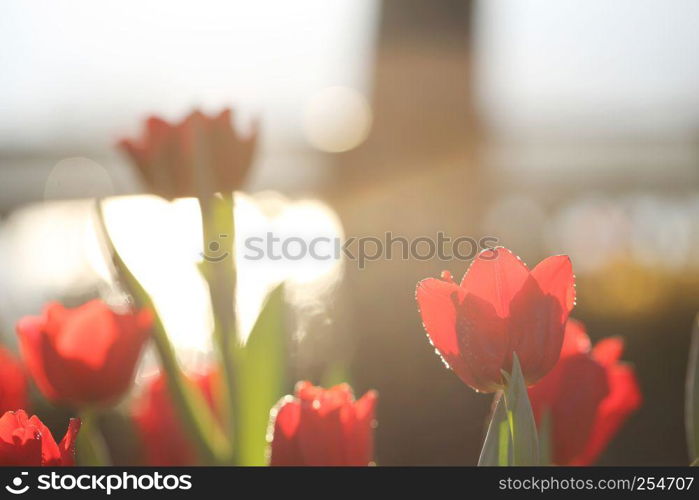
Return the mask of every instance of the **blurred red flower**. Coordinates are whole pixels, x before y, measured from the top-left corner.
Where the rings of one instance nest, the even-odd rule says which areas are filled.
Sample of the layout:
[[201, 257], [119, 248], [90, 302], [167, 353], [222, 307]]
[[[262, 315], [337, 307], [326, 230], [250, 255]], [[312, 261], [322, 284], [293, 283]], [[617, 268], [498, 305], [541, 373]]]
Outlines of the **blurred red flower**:
[[233, 127], [230, 109], [225, 109], [217, 116], [209, 117], [199, 111], [194, 111], [180, 123], [172, 124], [154, 116], [147, 119], [142, 137], [138, 140], [123, 139], [118, 146], [127, 153], [135, 164], [150, 191], [167, 199], [183, 197], [210, 197], [214, 192], [231, 193], [242, 185], [251, 165], [256, 145], [258, 132], [256, 124], [246, 137]]
[[0, 346], [0, 414], [5, 413], [7, 411], [12, 411], [27, 407], [27, 382], [25, 373], [23, 367], [15, 357], [6, 349]]
[[[164, 374], [158, 374], [149, 384], [143, 394], [134, 404], [132, 411], [133, 419], [139, 431], [144, 448], [146, 463], [152, 466], [183, 466], [196, 464], [196, 451], [188, 438], [177, 416], [170, 397]], [[217, 382], [217, 372], [210, 371], [204, 374], [198, 374], [189, 377], [190, 381], [200, 389], [211, 409], [216, 412], [214, 393], [215, 386]]]
[[630, 414], [641, 405], [642, 398], [633, 368], [618, 361], [623, 351], [623, 341], [619, 338], [608, 338], [599, 342], [591, 349], [589, 339], [582, 324], [571, 319], [567, 325], [560, 359], [554, 369], [537, 384], [529, 389], [529, 395], [537, 423], [540, 427], [545, 414], [548, 414], [552, 444], [552, 458], [554, 463], [560, 465], [588, 465], [594, 462]]
[[48, 303], [41, 317], [24, 317], [18, 322], [17, 327], [21, 351], [27, 367], [38, 387], [45, 396], [52, 401], [77, 406], [112, 403], [126, 392], [132, 381], [134, 370], [144, 344], [149, 335], [153, 316], [148, 309], [135, 313], [120, 314], [113, 312], [102, 300], [93, 300], [77, 308], [68, 309], [57, 303]]
[[54, 439], [50, 431], [37, 416], [28, 417], [24, 410], [6, 412], [0, 419], [0, 466], [74, 466], [75, 442], [80, 426], [80, 419], [70, 419], [67, 433], [58, 445]]
[[533, 384], [551, 370], [558, 359], [563, 339], [564, 327], [575, 301], [574, 277], [568, 256], [553, 256], [542, 261], [530, 272], [523, 262], [507, 249], [501, 247], [481, 252], [465, 274], [460, 284], [455, 283], [448, 272], [444, 272], [441, 279], [428, 278], [417, 284], [416, 297], [424, 326], [432, 343], [444, 361], [467, 384], [480, 392], [493, 392], [503, 387], [502, 370], [510, 373], [514, 351], [518, 355], [527, 384]]
[[301, 382], [296, 386], [295, 397], [285, 396], [272, 411], [273, 436], [271, 443], [271, 457], [270, 464], [274, 466], [367, 466], [373, 461], [373, 437], [374, 417], [377, 395], [376, 391], [369, 391], [356, 402], [352, 390], [347, 384], [338, 385], [327, 390], [314, 386], [309, 382]]

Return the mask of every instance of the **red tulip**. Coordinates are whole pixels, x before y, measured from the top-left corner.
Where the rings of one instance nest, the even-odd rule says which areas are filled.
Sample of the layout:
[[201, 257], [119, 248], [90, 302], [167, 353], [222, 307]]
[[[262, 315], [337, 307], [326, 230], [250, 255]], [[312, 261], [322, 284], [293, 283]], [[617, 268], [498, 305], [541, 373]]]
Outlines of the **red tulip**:
[[25, 317], [20, 320], [17, 327], [22, 354], [29, 371], [40, 390], [50, 400], [75, 406], [102, 405], [113, 402], [125, 393], [131, 384], [135, 367], [150, 330], [152, 319], [151, 311], [145, 310], [136, 313], [116, 314], [101, 300], [94, 300], [74, 309], [68, 309], [57, 303], [47, 304], [42, 317]]
[[[181, 425], [170, 397], [165, 377], [161, 373], [150, 382], [143, 395], [136, 401], [132, 411], [133, 419], [139, 431], [143, 445], [147, 464], [153, 466], [179, 466], [194, 465], [196, 461], [196, 452]], [[215, 411], [214, 387], [216, 383], [217, 373], [209, 370], [206, 374], [189, 377], [191, 381], [200, 389], [211, 409]]]
[[80, 419], [70, 419], [67, 433], [59, 444], [56, 443], [50, 431], [37, 416], [28, 417], [24, 410], [6, 412], [0, 419], [0, 466], [69, 466], [74, 465], [74, 456], [75, 442], [80, 426]]
[[556, 256], [545, 259], [531, 271], [507, 249], [500, 247], [483, 251], [474, 261], [458, 285], [448, 272], [444, 272], [441, 279], [428, 278], [417, 284], [416, 296], [425, 329], [431, 342], [446, 364], [468, 385], [480, 392], [493, 392], [503, 387], [504, 381], [502, 371], [511, 372], [514, 351], [518, 356], [524, 377], [528, 384], [533, 384], [551, 370], [557, 361], [561, 348], [565, 323], [575, 302], [574, 277], [568, 256]]
[[16, 359], [7, 349], [0, 347], [0, 414], [10, 411], [27, 407], [27, 383], [25, 374], [22, 366]]
[[355, 402], [352, 390], [346, 383], [327, 390], [314, 386], [309, 382], [301, 382], [296, 386], [295, 397], [289, 396], [282, 399], [271, 413], [272, 418], [273, 434], [271, 445], [271, 466], [367, 466], [373, 461], [373, 438], [374, 416], [377, 395], [376, 391], [370, 391]]
[[564, 344], [560, 359], [554, 369], [537, 384], [529, 389], [529, 396], [537, 423], [541, 427], [544, 416], [548, 415], [553, 448], [552, 455], [553, 462], [560, 465], [588, 465], [594, 462], [630, 414], [640, 406], [642, 399], [633, 368], [618, 361], [623, 351], [623, 341], [618, 338], [607, 338], [597, 343], [594, 348], [590, 349], [590, 342], [582, 324], [571, 319], [566, 327]]
[[217, 192], [231, 193], [241, 186], [251, 165], [257, 140], [257, 127], [247, 136], [241, 135], [232, 125], [230, 109], [225, 109], [218, 116], [210, 117], [196, 110], [179, 123], [171, 124], [157, 117], [147, 119], [144, 133], [139, 141], [123, 140], [118, 144], [136, 165], [150, 191], [167, 199], [183, 197], [207, 197]]

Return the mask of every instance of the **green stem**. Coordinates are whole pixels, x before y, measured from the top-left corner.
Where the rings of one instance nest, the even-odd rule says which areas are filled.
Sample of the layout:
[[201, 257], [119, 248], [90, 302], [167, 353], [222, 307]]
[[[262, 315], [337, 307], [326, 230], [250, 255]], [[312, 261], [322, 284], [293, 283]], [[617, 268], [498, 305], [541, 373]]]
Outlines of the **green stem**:
[[81, 428], [78, 437], [77, 445], [79, 458], [82, 465], [95, 466], [103, 466], [110, 465], [110, 457], [106, 443], [99, 427], [99, 419], [98, 414], [91, 410], [83, 410], [80, 415], [81, 421]]
[[176, 412], [196, 447], [201, 460], [207, 464], [222, 464], [229, 463], [231, 459], [230, 443], [222, 432], [219, 425], [200, 392], [187, 382], [178, 363], [175, 352], [166, 331], [150, 297], [117, 252], [107, 230], [100, 201], [97, 199], [96, 208], [97, 219], [105, 244], [107, 245], [118, 280], [131, 296], [139, 308], [147, 308], [152, 311], [154, 318], [152, 335], [159, 357], [161, 365]]
[[[233, 450], [234, 462], [238, 462], [235, 451], [238, 447], [236, 443], [239, 433], [235, 406], [236, 396], [233, 353], [237, 339], [236, 299], [235, 239], [234, 203], [233, 194], [220, 197], [200, 198], [204, 251], [206, 257], [201, 264], [201, 271], [208, 284], [214, 319], [214, 340], [223, 375], [222, 410], [228, 434], [233, 439]], [[207, 252], [217, 249], [214, 256]]]

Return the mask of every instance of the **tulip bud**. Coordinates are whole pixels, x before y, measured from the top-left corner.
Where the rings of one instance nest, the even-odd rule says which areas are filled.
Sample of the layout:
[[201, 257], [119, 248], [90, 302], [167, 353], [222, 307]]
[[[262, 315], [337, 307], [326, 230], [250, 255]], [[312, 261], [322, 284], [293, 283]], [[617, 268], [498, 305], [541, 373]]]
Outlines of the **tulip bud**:
[[270, 465], [278, 466], [367, 466], [373, 461], [373, 436], [374, 414], [377, 397], [376, 391], [369, 391], [356, 402], [351, 389], [346, 383], [326, 390], [322, 388], [313, 386], [310, 382], [298, 382], [294, 396], [288, 396], [282, 399], [272, 411], [272, 421], [270, 425], [272, 431]]
[[590, 465], [594, 462], [630, 414], [640, 406], [642, 399], [634, 371], [631, 367], [619, 362], [623, 349], [623, 341], [618, 338], [608, 338], [599, 342], [591, 349], [589, 339], [582, 324], [570, 318], [566, 327], [564, 343], [559, 361], [551, 372], [528, 391], [536, 421], [541, 428], [543, 419], [548, 419], [553, 462], [558, 465]]
[[208, 197], [217, 192], [229, 194], [240, 188], [251, 166], [257, 141], [257, 127], [246, 137], [233, 127], [231, 111], [227, 109], [212, 118], [196, 110], [179, 123], [172, 124], [154, 116], [147, 120], [143, 136], [138, 140], [123, 139], [119, 145], [129, 156], [136, 166], [150, 191], [167, 199], [186, 197]]
[[152, 325], [152, 314], [147, 309], [134, 313], [116, 314], [102, 301], [94, 300], [74, 309], [68, 309], [57, 303], [48, 303], [41, 317], [25, 317], [18, 322], [17, 329], [21, 351], [28, 369], [40, 391], [51, 401], [79, 407], [95, 405], [106, 405], [114, 402], [126, 392], [132, 382], [135, 367]]
[[50, 431], [37, 416], [28, 417], [24, 410], [6, 412], [0, 419], [0, 466], [74, 466], [75, 442], [80, 426], [80, 419], [70, 419], [67, 432], [59, 444], [56, 443]]

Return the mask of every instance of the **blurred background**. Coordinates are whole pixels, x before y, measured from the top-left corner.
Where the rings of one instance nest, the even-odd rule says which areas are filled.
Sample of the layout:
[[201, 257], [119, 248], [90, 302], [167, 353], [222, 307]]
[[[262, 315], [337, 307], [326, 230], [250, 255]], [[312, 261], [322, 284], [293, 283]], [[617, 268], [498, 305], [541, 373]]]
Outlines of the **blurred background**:
[[[233, 105], [237, 123], [245, 129], [255, 116], [261, 119], [263, 135], [254, 172], [237, 208], [238, 226], [351, 237], [397, 235], [410, 239], [420, 236], [494, 236], [532, 266], [554, 252], [570, 254], [576, 271], [578, 299], [573, 316], [584, 321], [593, 340], [614, 334], [626, 338], [625, 359], [635, 365], [646, 401], [603, 454], [601, 464], [687, 464], [683, 422], [683, 385], [692, 319], [699, 308], [699, 48], [699, 4], [690, 0], [548, 1], [307, 0], [176, 4], [167, 1], [102, 3], [77, 0], [58, 3], [32, 0], [4, 2], [0, 26], [0, 325], [3, 343], [14, 345], [13, 325], [21, 315], [38, 313], [47, 299], [76, 304], [91, 296], [113, 294], [91, 221], [92, 197], [112, 197], [106, 215], [117, 244], [155, 296], [186, 364], [206, 360], [210, 312], [194, 266], [201, 245], [193, 199], [167, 203], [144, 195], [134, 171], [114, 146], [119, 138], [138, 134], [142, 119], [152, 112], [176, 121], [196, 106], [210, 112]], [[476, 464], [491, 398], [472, 392], [443, 367], [424, 335], [414, 300], [415, 283], [446, 268], [458, 277], [467, 270], [465, 261], [376, 260], [360, 271], [356, 262], [306, 262], [296, 266], [241, 268], [241, 287], [252, 290], [240, 307], [244, 331], [270, 283], [287, 280], [293, 307], [293, 379], [308, 378], [317, 383], [348, 379], [358, 393], [378, 388], [377, 462], [382, 465]]]

